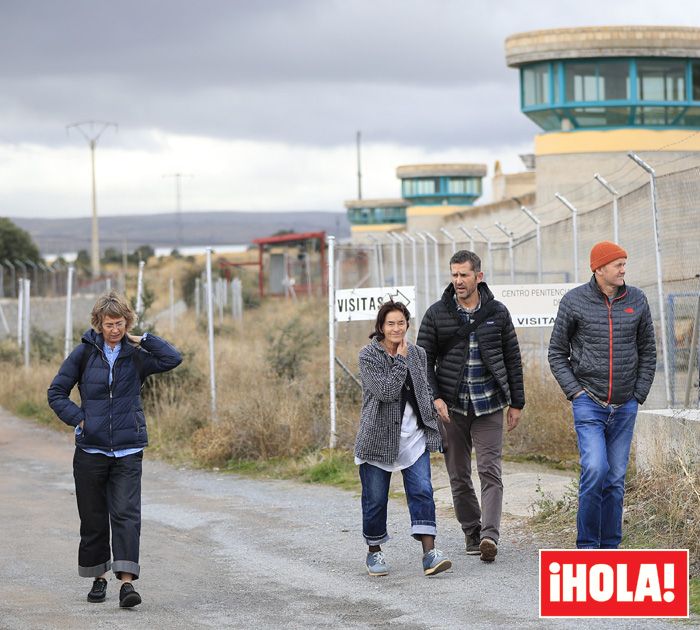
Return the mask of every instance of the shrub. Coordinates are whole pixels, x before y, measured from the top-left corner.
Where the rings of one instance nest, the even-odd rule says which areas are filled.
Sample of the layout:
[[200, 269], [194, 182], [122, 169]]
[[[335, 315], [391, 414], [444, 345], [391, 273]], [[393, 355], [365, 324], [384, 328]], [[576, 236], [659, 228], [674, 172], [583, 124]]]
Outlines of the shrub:
[[62, 356], [63, 346], [63, 340], [58, 336], [51, 335], [41, 328], [36, 327], [32, 327], [30, 335], [32, 355], [43, 362], [48, 362]]
[[299, 316], [296, 316], [282, 326], [278, 333], [268, 342], [267, 358], [270, 369], [279, 377], [292, 380], [298, 377], [302, 370], [304, 363], [310, 359], [311, 350], [317, 345], [312, 342], [315, 332], [304, 324]]
[[15, 367], [20, 365], [22, 361], [22, 357], [21, 352], [15, 341], [8, 339], [4, 339], [0, 341], [0, 365], [4, 365], [10, 367]]

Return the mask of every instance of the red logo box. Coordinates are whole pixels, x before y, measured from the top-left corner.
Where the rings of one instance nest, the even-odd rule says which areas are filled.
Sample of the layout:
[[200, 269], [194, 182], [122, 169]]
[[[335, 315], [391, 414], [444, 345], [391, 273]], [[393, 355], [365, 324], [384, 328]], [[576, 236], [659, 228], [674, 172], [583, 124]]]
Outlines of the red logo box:
[[689, 557], [688, 550], [539, 550], [539, 569], [540, 617], [689, 617]]

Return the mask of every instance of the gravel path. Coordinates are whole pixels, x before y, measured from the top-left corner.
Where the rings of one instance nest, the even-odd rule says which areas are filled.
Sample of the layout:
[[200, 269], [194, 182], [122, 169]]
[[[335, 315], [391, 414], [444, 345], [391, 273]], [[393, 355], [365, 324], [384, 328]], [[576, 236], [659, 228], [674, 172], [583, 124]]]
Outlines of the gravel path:
[[408, 515], [403, 501], [391, 501], [389, 526], [393, 539], [385, 547], [392, 573], [386, 578], [368, 578], [363, 565], [365, 549], [361, 541], [359, 498], [353, 493], [326, 487], [279, 481], [252, 480], [232, 475], [179, 469], [148, 459], [144, 465], [141, 577], [137, 584], [145, 603], [131, 610], [118, 609], [118, 586], [114, 578], [110, 579], [106, 604], [87, 604], [85, 597], [91, 583], [76, 576], [78, 525], [71, 468], [72, 442], [69, 436], [19, 420], [0, 408], [0, 629], [72, 628], [110, 628], [120, 625], [135, 629], [250, 628], [542, 628], [659, 628], [679, 626], [661, 621], [542, 621], [537, 614], [537, 549], [513, 534], [514, 518], [506, 518], [497, 561], [489, 566], [464, 554], [462, 534], [443, 506], [438, 544], [453, 559], [453, 569], [433, 578], [425, 578], [421, 571], [419, 545], [408, 536]]

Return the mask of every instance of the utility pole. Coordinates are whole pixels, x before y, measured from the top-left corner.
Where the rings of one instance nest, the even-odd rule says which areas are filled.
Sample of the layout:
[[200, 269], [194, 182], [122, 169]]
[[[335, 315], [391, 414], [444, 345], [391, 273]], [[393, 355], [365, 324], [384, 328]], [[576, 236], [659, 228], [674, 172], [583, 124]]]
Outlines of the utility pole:
[[361, 157], [361, 131], [358, 130], [356, 133], [356, 143], [357, 165], [358, 194], [358, 200], [362, 200], [362, 188]]
[[108, 127], [114, 127], [118, 131], [118, 123], [99, 121], [86, 121], [71, 124], [66, 126], [67, 133], [73, 128], [79, 131], [89, 144], [91, 155], [92, 189], [92, 224], [91, 247], [91, 268], [93, 277], [100, 276], [100, 259], [99, 236], [96, 195], [95, 156], [95, 151], [97, 142], [102, 134]]
[[193, 177], [193, 175], [178, 172], [171, 174], [163, 175], [163, 177], [171, 177], [175, 179], [176, 185], [176, 247], [178, 250], [182, 247], [183, 237], [182, 206], [182, 186], [181, 181], [183, 177]]

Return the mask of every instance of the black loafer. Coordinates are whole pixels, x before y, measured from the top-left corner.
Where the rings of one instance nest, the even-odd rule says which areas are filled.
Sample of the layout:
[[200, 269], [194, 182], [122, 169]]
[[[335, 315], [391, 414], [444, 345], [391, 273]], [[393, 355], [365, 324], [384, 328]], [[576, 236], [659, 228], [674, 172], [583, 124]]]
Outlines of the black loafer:
[[93, 603], [97, 603], [104, 602], [106, 597], [107, 580], [103, 578], [96, 578], [93, 583], [91, 591], [87, 594], [87, 601]]
[[123, 608], [130, 608], [136, 606], [142, 602], [140, 595], [135, 590], [131, 583], [125, 583], [121, 586], [120, 593], [120, 599], [119, 606]]

